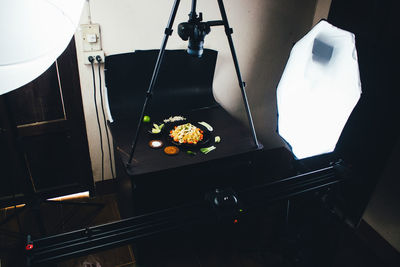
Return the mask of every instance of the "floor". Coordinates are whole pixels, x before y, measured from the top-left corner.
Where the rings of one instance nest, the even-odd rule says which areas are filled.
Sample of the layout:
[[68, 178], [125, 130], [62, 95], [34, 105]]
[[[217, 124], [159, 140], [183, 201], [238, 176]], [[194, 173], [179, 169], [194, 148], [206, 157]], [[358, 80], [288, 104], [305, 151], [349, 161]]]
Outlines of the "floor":
[[[301, 199], [292, 199], [289, 220], [289, 224], [286, 224], [286, 202], [276, 203], [245, 216], [236, 224], [223, 224], [210, 227], [198, 227], [194, 229], [189, 226], [185, 231], [173, 232], [135, 245], [134, 251], [131, 246], [127, 246], [69, 260], [58, 264], [59, 267], [81, 267], [91, 266], [102, 267], [181, 266], [218, 267], [225, 266], [240, 267], [275, 266], [290, 267], [311, 266], [322, 267], [328, 266], [337, 267], [372, 267], [391, 266], [389, 262], [379, 258], [356, 234], [353, 230], [322, 209], [313, 201]], [[105, 207], [101, 209], [92, 207], [76, 207], [42, 204], [42, 210], [45, 218], [45, 227], [49, 234], [76, 229], [89, 225], [94, 225], [119, 219], [118, 209], [114, 195], [106, 195], [89, 200], [98, 203], [105, 203]], [[18, 234], [13, 235], [5, 231], [12, 230], [18, 233], [18, 221], [14, 219], [1, 227], [0, 237], [1, 247], [0, 253], [1, 267], [8, 266], [24, 266], [24, 261], [20, 252], [23, 251]], [[34, 233], [37, 226], [33, 222], [28, 209], [19, 215], [19, 219], [22, 229]], [[53, 220], [61, 215], [61, 212], [65, 221]], [[1, 218], [8, 214], [2, 211]], [[133, 252], [137, 257], [136, 262]], [[11, 211], [7, 211], [9, 216]]]
[[158, 266], [162, 267], [177, 266], [206, 266], [259, 267], [263, 266], [278, 267], [323, 267], [327, 266], [338, 267], [375, 267], [390, 266], [390, 264], [380, 259], [356, 236], [352, 230], [340, 222], [327, 215], [320, 214], [317, 207], [308, 206], [306, 210], [291, 206], [299, 211], [292, 211], [288, 227], [285, 220], [285, 203], [277, 203], [236, 224], [228, 225], [222, 225], [211, 228], [189, 230], [183, 233], [174, 233], [168, 236], [142, 244], [145, 251], [139, 254], [139, 263], [143, 262], [143, 266]]
[[[119, 220], [120, 218], [117, 204], [114, 195], [104, 195], [92, 199], [74, 200], [79, 202], [100, 203], [104, 204], [104, 207], [81, 205], [63, 205], [58, 203], [54, 204], [42, 203], [40, 209], [42, 215], [45, 232], [49, 235], [71, 231], [89, 226], [97, 225]], [[25, 259], [23, 254], [27, 233], [37, 237], [41, 236], [39, 231], [39, 227], [31, 209], [25, 209], [19, 215], [0, 227], [0, 256], [1, 262], [0, 267], [18, 267], [25, 266]], [[124, 246], [92, 255], [73, 259], [58, 263], [56, 266], [61, 267], [87, 267], [85, 263], [98, 263], [101, 265], [88, 265], [91, 267], [110, 266], [114, 267], [131, 266], [135, 262], [131, 246]], [[14, 210], [1, 210], [0, 215], [0, 221], [13, 214]]]

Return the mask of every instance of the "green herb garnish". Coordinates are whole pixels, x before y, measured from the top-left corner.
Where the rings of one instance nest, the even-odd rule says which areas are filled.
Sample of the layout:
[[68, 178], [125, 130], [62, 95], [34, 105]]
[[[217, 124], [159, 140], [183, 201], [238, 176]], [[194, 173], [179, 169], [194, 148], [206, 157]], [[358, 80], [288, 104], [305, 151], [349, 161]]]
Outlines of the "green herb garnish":
[[215, 149], [217, 148], [214, 146], [209, 146], [211, 147], [204, 148], [200, 148], [200, 151], [205, 154], [209, 153], [210, 152]]

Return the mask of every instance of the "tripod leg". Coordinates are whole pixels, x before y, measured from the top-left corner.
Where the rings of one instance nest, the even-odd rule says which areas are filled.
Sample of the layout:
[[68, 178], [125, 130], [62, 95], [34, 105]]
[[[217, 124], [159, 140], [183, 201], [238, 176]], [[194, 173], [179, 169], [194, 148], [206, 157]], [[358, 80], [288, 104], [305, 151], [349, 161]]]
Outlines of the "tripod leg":
[[285, 220], [286, 232], [289, 233], [290, 221], [290, 199], [287, 199], [286, 211]]
[[171, 13], [167, 26], [164, 32], [164, 37], [162, 43], [155, 66], [152, 76], [150, 84], [147, 92], [146, 93], [146, 97], [141, 113], [139, 121], [135, 135], [132, 143], [130, 156], [127, 165], [128, 169], [130, 167], [133, 157], [134, 151], [136, 147], [138, 139], [139, 133], [141, 129], [143, 118], [146, 110], [147, 104], [152, 94], [153, 89], [158, 76], [160, 67], [162, 62], [165, 50], [169, 36], [172, 34], [172, 28], [175, 17], [179, 6], [180, 0], [175, 0]]
[[222, 19], [224, 24], [225, 30], [230, 48], [237, 76], [241, 90], [242, 96], [245, 106], [245, 108], [249, 124], [249, 127], [251, 131], [254, 143], [256, 147], [260, 147], [260, 146], [257, 139], [255, 130], [248, 102], [247, 97], [245, 90], [245, 83], [243, 82], [238, 62], [233, 42], [231, 34], [233, 33], [233, 29], [229, 27], [229, 25], [226, 13], [223, 2], [222, 0], [217, 0], [218, 2], [219, 7]]
[[40, 209], [40, 202], [38, 202], [33, 205], [32, 210], [34, 216], [38, 225], [37, 224], [40, 234], [43, 236], [47, 235], [46, 234], [46, 230], [45, 225], [43, 219], [42, 213]]

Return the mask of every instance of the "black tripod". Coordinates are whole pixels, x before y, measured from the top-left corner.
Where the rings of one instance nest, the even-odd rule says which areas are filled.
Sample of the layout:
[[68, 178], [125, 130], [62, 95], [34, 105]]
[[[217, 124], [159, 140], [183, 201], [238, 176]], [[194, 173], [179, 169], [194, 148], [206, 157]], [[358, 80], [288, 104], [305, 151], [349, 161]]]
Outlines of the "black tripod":
[[[233, 31], [229, 25], [224, 5], [222, 0], [217, 0], [219, 7], [222, 19], [217, 21], [202, 22], [202, 17], [201, 12], [199, 16], [196, 13], [196, 6], [197, 0], [192, 0], [191, 12], [189, 15], [189, 20], [188, 24], [196, 26], [196, 31], [192, 36], [192, 38], [196, 39], [197, 45], [194, 49], [202, 49], [203, 41], [204, 36], [208, 33], [211, 26], [224, 26], [235, 68], [244, 103], [248, 121], [255, 147], [259, 148], [260, 146], [257, 139], [249, 106], [245, 90], [245, 82], [243, 82], [232, 38]], [[164, 32], [164, 36], [154, 69], [149, 87], [146, 93], [146, 97], [143, 106], [138, 124], [131, 148], [129, 159], [127, 163], [128, 170], [131, 166], [135, 149], [137, 144], [139, 133], [141, 129], [144, 115], [145, 114], [148, 102], [152, 95], [162, 62], [168, 39], [173, 32], [172, 27], [178, 8], [180, 0], [175, 0], [169, 19], [167, 26]], [[188, 53], [191, 54], [191, 41], [189, 38], [189, 46]], [[184, 37], [180, 34], [183, 39]], [[199, 56], [201, 56], [200, 52]]]

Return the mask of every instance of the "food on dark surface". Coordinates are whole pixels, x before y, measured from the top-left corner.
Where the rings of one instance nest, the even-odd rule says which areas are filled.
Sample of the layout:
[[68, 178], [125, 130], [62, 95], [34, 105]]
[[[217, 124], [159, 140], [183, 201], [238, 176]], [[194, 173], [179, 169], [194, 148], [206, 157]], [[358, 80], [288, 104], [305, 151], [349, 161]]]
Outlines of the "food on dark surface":
[[165, 124], [156, 125], [158, 124], [153, 123], [153, 127], [151, 131], [151, 132], [155, 134], [160, 133], [164, 125]]
[[146, 115], [143, 117], [143, 122], [147, 122], [146, 123], [150, 122], [150, 116]]
[[220, 136], [215, 136], [215, 143], [219, 143], [221, 140]]
[[206, 154], [214, 150], [215, 149], [217, 148], [214, 146], [209, 146], [211, 147], [204, 148], [200, 148], [200, 151], [205, 154]]
[[164, 152], [168, 155], [174, 155], [178, 154], [180, 150], [179, 149], [178, 147], [174, 146], [168, 146], [164, 148]]
[[201, 141], [203, 140], [203, 130], [195, 126], [190, 123], [186, 123], [178, 126], [175, 126], [174, 129], [170, 130], [169, 136], [174, 140], [172, 141], [182, 144], [196, 144]]
[[163, 146], [163, 142], [160, 140], [152, 140], [149, 142], [149, 146], [152, 148], [161, 148]]
[[177, 121], [186, 120], [186, 118], [182, 116], [171, 116], [167, 119], [162, 120], [165, 122], [163, 123], [173, 122]]
[[212, 130], [213, 132], [213, 127], [209, 124], [207, 122], [201, 121], [203, 122], [197, 122], [207, 128], [207, 130], [211, 132]]

